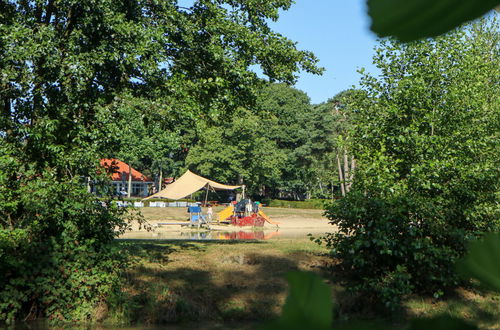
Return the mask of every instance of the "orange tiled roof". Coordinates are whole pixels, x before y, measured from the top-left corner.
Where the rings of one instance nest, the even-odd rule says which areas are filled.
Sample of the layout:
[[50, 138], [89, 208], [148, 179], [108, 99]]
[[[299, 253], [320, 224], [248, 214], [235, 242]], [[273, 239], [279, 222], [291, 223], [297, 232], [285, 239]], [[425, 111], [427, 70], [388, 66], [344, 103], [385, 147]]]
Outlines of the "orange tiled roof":
[[[122, 172], [125, 172], [126, 176], [126, 180], [128, 180], [129, 174], [129, 168], [128, 164], [117, 159], [100, 159], [100, 165], [105, 168], [106, 168], [108, 173], [110, 174], [113, 181], [122, 181]], [[131, 167], [132, 177], [132, 181], [141, 181], [146, 182], [151, 180], [140, 172]]]

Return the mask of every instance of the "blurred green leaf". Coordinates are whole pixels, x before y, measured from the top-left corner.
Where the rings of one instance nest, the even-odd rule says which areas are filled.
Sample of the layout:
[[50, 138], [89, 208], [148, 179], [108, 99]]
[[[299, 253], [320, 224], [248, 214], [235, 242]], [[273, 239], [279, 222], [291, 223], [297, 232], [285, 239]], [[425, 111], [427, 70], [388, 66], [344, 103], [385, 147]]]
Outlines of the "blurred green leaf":
[[323, 281], [321, 277], [315, 274], [306, 272], [290, 272], [287, 276], [290, 288], [286, 302], [283, 308], [282, 315], [279, 319], [264, 326], [263, 329], [318, 329], [331, 329], [332, 325], [332, 310], [333, 306], [332, 302], [331, 289]]
[[460, 319], [455, 318], [445, 315], [427, 319], [417, 319], [412, 321], [410, 325], [409, 330], [419, 330], [423, 329], [430, 330], [468, 330], [477, 329], [477, 326], [469, 324], [469, 323]]
[[386, 330], [393, 329], [393, 327], [389, 327], [376, 321], [354, 321], [343, 324], [334, 327], [335, 330]]
[[368, 0], [368, 12], [372, 20], [372, 24], [371, 29], [381, 37], [393, 36], [402, 41], [410, 41], [425, 37], [433, 37], [447, 32], [463, 23], [477, 18], [491, 10], [500, 4], [500, 0], [484, 0], [480, 1], [472, 0], [409, 0], [405, 1], [395, 0]]
[[487, 288], [500, 292], [500, 234], [489, 234], [482, 240], [471, 243], [469, 247], [467, 256], [457, 264], [458, 271], [462, 276], [468, 278], [472, 277], [477, 279]]

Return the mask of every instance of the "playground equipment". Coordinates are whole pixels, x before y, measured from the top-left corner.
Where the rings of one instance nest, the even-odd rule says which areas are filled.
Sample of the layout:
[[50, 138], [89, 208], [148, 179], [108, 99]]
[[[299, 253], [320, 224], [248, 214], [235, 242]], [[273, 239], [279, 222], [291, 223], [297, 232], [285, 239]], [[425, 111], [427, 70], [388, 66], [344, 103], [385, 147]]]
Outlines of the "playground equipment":
[[259, 202], [253, 202], [249, 199], [244, 199], [237, 203], [232, 204], [223, 210], [217, 213], [220, 221], [224, 221], [228, 220], [232, 224], [238, 226], [249, 226], [262, 227], [266, 221], [267, 222], [274, 225], [279, 226], [279, 223], [271, 220], [260, 208], [261, 206]]
[[202, 210], [200, 206], [189, 206], [188, 208], [188, 212], [190, 215], [190, 226], [196, 226], [199, 228], [203, 226], [209, 229], [210, 229], [210, 227], [209, 223], [206, 218], [202, 213]]
[[156, 227], [168, 225], [179, 225], [182, 227], [188, 226], [191, 227], [196, 227], [199, 229], [202, 227], [210, 229], [210, 224], [206, 216], [202, 214], [202, 210], [200, 206], [188, 206], [187, 212], [189, 213], [190, 219], [189, 223], [183, 222], [161, 222], [156, 224]]

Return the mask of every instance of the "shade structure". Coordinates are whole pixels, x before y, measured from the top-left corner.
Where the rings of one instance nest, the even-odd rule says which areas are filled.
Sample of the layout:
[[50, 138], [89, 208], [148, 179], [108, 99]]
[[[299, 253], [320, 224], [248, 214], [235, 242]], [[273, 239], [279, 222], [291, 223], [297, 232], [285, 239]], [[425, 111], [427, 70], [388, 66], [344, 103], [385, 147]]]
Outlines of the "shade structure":
[[174, 182], [170, 184], [164, 189], [157, 193], [145, 198], [145, 200], [153, 198], [165, 198], [173, 200], [181, 199], [205, 187], [215, 190], [232, 190], [242, 187], [240, 186], [225, 185], [205, 178], [195, 174], [188, 170], [187, 172]]

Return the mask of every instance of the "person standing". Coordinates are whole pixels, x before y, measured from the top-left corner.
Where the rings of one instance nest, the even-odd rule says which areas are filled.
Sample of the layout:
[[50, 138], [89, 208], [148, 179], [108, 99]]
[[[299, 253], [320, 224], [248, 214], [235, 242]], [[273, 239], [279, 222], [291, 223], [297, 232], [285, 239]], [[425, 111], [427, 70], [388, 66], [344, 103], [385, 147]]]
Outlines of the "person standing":
[[208, 205], [207, 214], [207, 218], [208, 222], [211, 222], [212, 220], [213, 212], [212, 205], [210, 204]]

